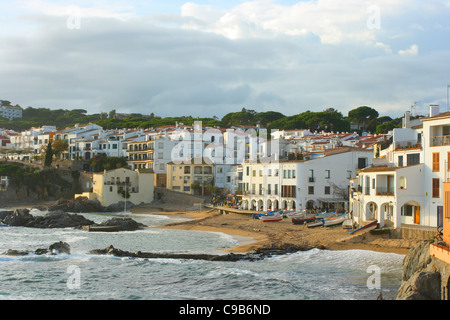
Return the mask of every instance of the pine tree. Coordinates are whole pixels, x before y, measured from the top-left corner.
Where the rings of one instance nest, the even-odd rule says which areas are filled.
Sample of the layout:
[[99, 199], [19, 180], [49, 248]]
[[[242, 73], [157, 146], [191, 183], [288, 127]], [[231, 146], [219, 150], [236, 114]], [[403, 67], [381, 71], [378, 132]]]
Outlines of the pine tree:
[[51, 143], [49, 142], [46, 149], [45, 158], [44, 166], [47, 167], [51, 167], [53, 155], [53, 152]]

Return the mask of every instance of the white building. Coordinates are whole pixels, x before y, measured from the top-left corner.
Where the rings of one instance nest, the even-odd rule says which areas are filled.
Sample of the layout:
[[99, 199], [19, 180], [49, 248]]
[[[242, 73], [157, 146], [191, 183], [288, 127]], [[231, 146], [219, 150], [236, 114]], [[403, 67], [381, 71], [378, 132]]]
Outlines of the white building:
[[450, 149], [450, 112], [439, 113], [434, 106], [430, 106], [430, 117], [420, 119], [422, 124], [418, 121], [412, 125], [409, 121], [409, 113], [406, 113], [402, 128], [394, 129], [393, 139], [390, 145], [381, 150], [379, 159], [374, 160], [375, 166], [360, 171], [357, 177], [352, 180], [352, 191], [350, 199], [350, 207], [356, 220], [360, 222], [377, 219], [381, 226], [388, 225], [396, 228], [411, 225], [427, 227], [435, 227], [442, 225], [443, 213], [442, 182], [448, 181], [449, 175]]
[[242, 165], [243, 169], [242, 185], [244, 192], [242, 203], [243, 209], [260, 210], [284, 209], [293, 210], [340, 207], [344, 208], [348, 200], [349, 179], [356, 174], [356, 170], [364, 168], [371, 164], [372, 156], [372, 151], [345, 147], [347, 148], [329, 149], [323, 157], [307, 160], [284, 160], [273, 163], [246, 163]]
[[75, 198], [80, 197], [86, 197], [91, 200], [97, 200], [104, 206], [106, 206], [127, 200], [136, 205], [143, 203], [147, 204], [153, 201], [154, 197], [154, 174], [148, 170], [143, 169], [131, 170], [123, 168], [111, 170], [93, 174], [93, 191], [75, 195]]
[[23, 110], [20, 106], [1, 106], [0, 109], [0, 116], [9, 119], [7, 120], [11, 120], [17, 118], [22, 118], [22, 114]]

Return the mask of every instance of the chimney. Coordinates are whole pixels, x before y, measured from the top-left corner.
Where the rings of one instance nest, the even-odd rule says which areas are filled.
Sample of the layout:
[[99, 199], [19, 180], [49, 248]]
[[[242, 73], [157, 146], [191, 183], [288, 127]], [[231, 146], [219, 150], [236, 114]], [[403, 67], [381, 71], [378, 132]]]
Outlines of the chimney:
[[440, 113], [439, 106], [440, 105], [430, 105], [430, 117], [432, 117], [438, 115]]
[[403, 128], [409, 128], [410, 126], [410, 111], [406, 111], [405, 114], [403, 121]]

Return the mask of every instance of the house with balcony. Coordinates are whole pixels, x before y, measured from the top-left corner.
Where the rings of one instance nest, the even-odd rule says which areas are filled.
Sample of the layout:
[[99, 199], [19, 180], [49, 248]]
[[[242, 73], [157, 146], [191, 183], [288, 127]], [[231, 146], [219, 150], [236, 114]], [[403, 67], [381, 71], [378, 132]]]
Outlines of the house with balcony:
[[135, 205], [144, 203], [145, 204], [151, 203], [154, 198], [154, 174], [150, 170], [142, 169], [132, 170], [125, 168], [111, 170], [93, 174], [93, 188], [92, 192], [87, 192], [80, 194], [76, 194], [74, 198], [85, 197], [91, 200], [97, 200], [104, 206], [106, 206], [120, 202], [129, 201]]
[[194, 195], [209, 195], [209, 187], [214, 186], [215, 172], [215, 165], [207, 162], [200, 158], [201, 159], [194, 159], [189, 163], [179, 163], [171, 162], [167, 163], [167, 189]]
[[443, 200], [442, 183], [448, 181], [449, 176], [450, 144], [450, 139], [446, 138], [450, 135], [450, 112], [439, 113], [435, 106], [430, 106], [430, 116], [420, 119], [420, 123], [408, 127], [408, 112], [405, 117], [403, 128], [394, 129], [393, 139], [389, 147], [382, 150], [380, 158], [374, 160], [374, 165], [370, 168], [359, 171], [357, 176], [351, 180], [352, 191], [350, 199], [350, 208], [356, 221], [361, 223], [371, 219], [377, 219], [381, 226], [392, 226], [396, 228], [412, 226], [427, 228], [433, 228], [443, 225]]
[[345, 147], [326, 150], [325, 155], [317, 158], [300, 160], [295, 159], [277, 161], [270, 163], [253, 163], [247, 162], [243, 164], [242, 186], [243, 190], [242, 205], [244, 209], [269, 211], [282, 209], [287, 210], [337, 209], [345, 210], [348, 202], [349, 179], [356, 174], [357, 170], [371, 165], [373, 150]]

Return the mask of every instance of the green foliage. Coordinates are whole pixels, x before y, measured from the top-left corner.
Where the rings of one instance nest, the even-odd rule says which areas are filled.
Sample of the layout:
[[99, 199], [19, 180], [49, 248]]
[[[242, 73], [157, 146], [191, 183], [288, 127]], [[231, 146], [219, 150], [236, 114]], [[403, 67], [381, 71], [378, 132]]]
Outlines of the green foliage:
[[128, 165], [125, 157], [107, 157], [107, 155], [103, 153], [101, 153], [96, 155], [90, 160], [90, 164], [93, 168], [94, 173], [95, 172], [100, 172], [104, 170], [110, 170], [118, 168], [125, 167]]
[[47, 167], [51, 167], [53, 157], [53, 153], [52, 146], [51, 142], [49, 142], [46, 149], [45, 155], [44, 166]]

